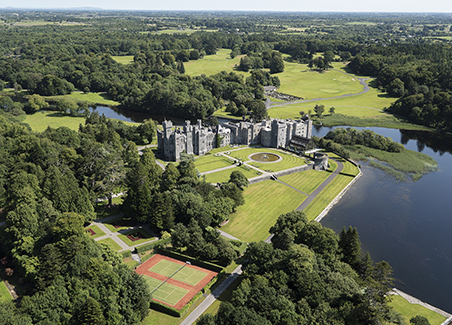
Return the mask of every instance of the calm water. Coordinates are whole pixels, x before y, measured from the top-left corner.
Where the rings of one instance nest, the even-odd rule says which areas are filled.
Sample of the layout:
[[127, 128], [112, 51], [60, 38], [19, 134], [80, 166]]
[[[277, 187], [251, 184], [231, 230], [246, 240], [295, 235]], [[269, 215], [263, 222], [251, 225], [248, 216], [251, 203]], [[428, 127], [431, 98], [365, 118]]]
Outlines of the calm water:
[[[438, 161], [439, 171], [427, 174], [416, 182], [397, 182], [380, 170], [367, 166], [363, 166], [363, 175], [323, 220], [322, 224], [338, 232], [344, 227], [352, 226], [357, 227], [364, 249], [369, 252], [375, 261], [386, 260], [393, 267], [396, 287], [422, 300], [452, 313], [452, 247], [450, 243], [452, 236], [452, 156], [450, 152], [452, 148], [452, 140], [438, 137], [433, 137], [420, 133], [378, 128], [367, 128], [402, 143], [409, 149], [423, 152]], [[319, 136], [326, 134], [329, 129], [324, 128], [312, 132]]]
[[[423, 152], [438, 161], [439, 171], [427, 174], [416, 182], [398, 182], [380, 170], [363, 164], [363, 175], [321, 222], [338, 232], [345, 226], [357, 227], [364, 250], [369, 252], [375, 261], [386, 260], [393, 267], [396, 287], [422, 300], [449, 312], [452, 312], [452, 247], [450, 243], [452, 235], [452, 139], [416, 132], [411, 132], [380, 128], [368, 128], [403, 144], [409, 149]], [[164, 120], [162, 116], [151, 116], [147, 114], [116, 110], [106, 107], [97, 106], [96, 111], [109, 117], [126, 121], [141, 122], [145, 119], [152, 118], [160, 122]], [[312, 130], [314, 135], [324, 136], [331, 128], [320, 128]], [[183, 119], [175, 119], [174, 124], [183, 125]]]

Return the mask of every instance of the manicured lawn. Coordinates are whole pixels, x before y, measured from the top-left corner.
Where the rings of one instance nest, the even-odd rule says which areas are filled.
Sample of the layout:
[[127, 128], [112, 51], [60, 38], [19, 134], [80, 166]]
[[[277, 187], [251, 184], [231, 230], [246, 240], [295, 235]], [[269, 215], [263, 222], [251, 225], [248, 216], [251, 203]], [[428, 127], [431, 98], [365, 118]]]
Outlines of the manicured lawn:
[[402, 315], [408, 325], [411, 317], [418, 315], [426, 317], [431, 325], [439, 325], [446, 320], [446, 317], [436, 313], [420, 305], [416, 304], [412, 304], [402, 297], [398, 295], [392, 295], [391, 297], [392, 301], [388, 303], [393, 308]]
[[114, 240], [110, 238], [108, 238], [98, 241], [98, 243], [102, 243], [106, 244], [112, 248], [113, 250], [118, 251], [122, 249]]
[[353, 177], [342, 175], [340, 174], [335, 177], [327, 187], [319, 193], [319, 194], [303, 211], [306, 215], [309, 220], [312, 220], [316, 218], [330, 203], [353, 179]]
[[196, 301], [182, 317], [177, 317], [171, 316], [161, 312], [156, 311], [151, 309], [149, 312], [148, 316], [142, 321], [141, 325], [156, 325], [154, 324], [163, 325], [176, 325], [180, 324], [182, 320], [186, 318], [187, 316], [206, 298], [202, 297], [197, 301]]
[[125, 64], [129, 64], [133, 63], [134, 56], [112, 56], [113, 60], [114, 60], [118, 63]]
[[269, 235], [269, 230], [274, 224], [280, 215], [294, 210], [307, 197], [300, 193], [280, 183], [270, 180], [250, 185], [244, 190], [245, 204], [239, 207], [236, 212], [231, 217], [229, 223], [222, 227], [221, 229], [243, 241], [252, 242], [266, 239]]
[[281, 83], [280, 92], [297, 96], [306, 99], [325, 98], [343, 95], [344, 94], [359, 93], [363, 88], [356, 79], [341, 72], [331, 69], [322, 73], [311, 70], [304, 64], [284, 62], [285, 67], [283, 73], [274, 74], [279, 77]]
[[30, 126], [33, 131], [39, 132], [43, 132], [48, 127], [57, 128], [63, 126], [67, 127], [73, 130], [78, 130], [80, 124], [85, 125], [85, 117], [73, 117], [61, 114], [57, 112], [51, 111], [40, 111], [33, 114], [27, 115], [24, 121], [26, 123]]
[[310, 194], [328, 177], [331, 173], [323, 171], [316, 171], [311, 169], [306, 171], [296, 173], [280, 177], [278, 179], [296, 188], [305, 193]]
[[[230, 152], [229, 156], [244, 161], [248, 161], [248, 165], [249, 164], [262, 170], [272, 172], [288, 169], [293, 167], [305, 165], [306, 163], [304, 159], [300, 157], [277, 150], [273, 149], [265, 148], [259, 148], [250, 148], [233, 151]], [[283, 158], [281, 162], [266, 163], [262, 163], [254, 161], [250, 162], [249, 157], [253, 153], [265, 152], [277, 154]]]
[[221, 155], [217, 156], [213, 154], [206, 154], [208, 155], [201, 156], [197, 156], [195, 161], [195, 165], [199, 172], [201, 173], [233, 165], [233, 161]]
[[0, 279], [0, 302], [4, 302], [12, 300], [12, 298], [7, 288], [6, 287], [5, 283]]
[[277, 118], [300, 118], [299, 112], [302, 110], [307, 112], [314, 109], [315, 105], [324, 105], [326, 118], [328, 117], [329, 113], [328, 111], [330, 107], [335, 107], [335, 113], [332, 118], [339, 114], [351, 116], [379, 119], [392, 116], [392, 115], [382, 112], [383, 108], [388, 107], [395, 99], [388, 96], [377, 89], [370, 87], [370, 89], [367, 93], [355, 96], [302, 103], [295, 104], [277, 107], [272, 107], [268, 110], [269, 116]]
[[[190, 76], [195, 76], [199, 75], [204, 74], [208, 76], [214, 74], [224, 71], [230, 72], [233, 71], [235, 66], [240, 64], [240, 59], [243, 55], [238, 56], [233, 59], [230, 58], [231, 49], [219, 49], [215, 55], [207, 55], [202, 59], [189, 61], [184, 63], [185, 70], [187, 71], [184, 73]], [[247, 75], [249, 74], [244, 72], [238, 71], [234, 71], [239, 74]]]
[[[138, 229], [140, 230], [132, 230], [128, 232], [121, 234], [117, 236], [125, 243], [129, 246], [133, 246], [147, 242], [155, 238], [156, 237], [153, 237], [147, 232], [143, 229]], [[142, 239], [132, 240], [132, 239], [127, 236], [135, 236], [135, 238], [140, 238]]]
[[[94, 225], [86, 227], [85, 228], [86, 233], [88, 234], [90, 238], [95, 239], [99, 237], [104, 236], [105, 234], [98, 226]], [[86, 230], [90, 229], [96, 234], [90, 235], [90, 232], [86, 231]]]
[[245, 166], [241, 166], [239, 167], [235, 167], [230, 169], [224, 170], [218, 172], [210, 173], [205, 175], [205, 181], [209, 183], [223, 183], [228, 181], [232, 172], [236, 170], [241, 171], [248, 179], [259, 176], [259, 172], [254, 169]]

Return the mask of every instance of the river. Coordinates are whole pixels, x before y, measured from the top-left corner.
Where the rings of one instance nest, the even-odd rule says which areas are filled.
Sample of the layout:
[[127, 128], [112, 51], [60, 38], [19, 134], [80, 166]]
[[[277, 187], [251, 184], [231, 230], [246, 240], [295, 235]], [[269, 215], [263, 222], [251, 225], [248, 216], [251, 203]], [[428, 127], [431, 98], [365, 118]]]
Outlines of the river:
[[[439, 171], [429, 173], [416, 182], [398, 182], [381, 170], [362, 164], [363, 175], [335, 206], [330, 211], [322, 221], [323, 225], [340, 232], [342, 228], [350, 225], [358, 229], [364, 252], [370, 253], [374, 261], [386, 260], [393, 267], [396, 288], [452, 314], [452, 275], [452, 247], [450, 243], [452, 235], [452, 140], [439, 136], [433, 136], [427, 133], [400, 131], [395, 129], [375, 128], [367, 128], [401, 143], [408, 149], [423, 152], [438, 161]], [[152, 116], [141, 113], [119, 111], [104, 107], [97, 107], [96, 111], [109, 117], [127, 121], [140, 122]], [[331, 128], [313, 128], [313, 135], [324, 136]], [[177, 119], [174, 124], [183, 124], [183, 119]], [[163, 117], [151, 117], [161, 122]]]

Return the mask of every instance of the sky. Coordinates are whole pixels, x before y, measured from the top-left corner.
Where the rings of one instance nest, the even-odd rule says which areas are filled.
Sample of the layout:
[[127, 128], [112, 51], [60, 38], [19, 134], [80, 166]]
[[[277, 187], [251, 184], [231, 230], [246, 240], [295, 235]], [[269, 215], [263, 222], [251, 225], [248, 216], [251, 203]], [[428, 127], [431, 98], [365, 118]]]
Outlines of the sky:
[[350, 12], [439, 12], [452, 13], [452, 0], [432, 0], [428, 1], [412, 0], [379, 0], [373, 1], [363, 0], [359, 1], [355, 0], [324, 0], [320, 1], [306, 0], [225, 0], [221, 1], [209, 0], [169, 0], [165, 1], [159, 0], [76, 0], [67, 1], [54, 0], [0, 0], [0, 8], [10, 7], [19, 8], [63, 8], [86, 7], [95, 7], [105, 9], [150, 10], [241, 10], [264, 11], [317, 11]]

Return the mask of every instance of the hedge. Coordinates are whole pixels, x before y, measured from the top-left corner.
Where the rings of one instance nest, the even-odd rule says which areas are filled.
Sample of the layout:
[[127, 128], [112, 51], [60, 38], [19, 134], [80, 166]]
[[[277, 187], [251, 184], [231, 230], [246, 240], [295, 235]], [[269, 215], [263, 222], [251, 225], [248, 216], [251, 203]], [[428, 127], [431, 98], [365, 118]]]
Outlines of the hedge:
[[131, 256], [132, 252], [129, 250], [127, 250], [119, 253], [122, 257], [124, 259]]
[[223, 267], [219, 265], [199, 260], [190, 256], [179, 253], [173, 251], [169, 251], [162, 248], [158, 248], [157, 251], [163, 255], [180, 260], [184, 261], [188, 261], [193, 265], [208, 269], [215, 272], [220, 273], [224, 271], [224, 267]]
[[171, 237], [168, 238], [159, 240], [147, 244], [141, 245], [136, 247], [136, 251], [140, 254], [150, 250], [157, 246], [162, 245], [164, 245], [170, 243], [171, 239]]
[[153, 256], [155, 255], [153, 254], [146, 254], [148, 255], [140, 256], [141, 258], [141, 263], [143, 263], [149, 259]]

